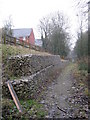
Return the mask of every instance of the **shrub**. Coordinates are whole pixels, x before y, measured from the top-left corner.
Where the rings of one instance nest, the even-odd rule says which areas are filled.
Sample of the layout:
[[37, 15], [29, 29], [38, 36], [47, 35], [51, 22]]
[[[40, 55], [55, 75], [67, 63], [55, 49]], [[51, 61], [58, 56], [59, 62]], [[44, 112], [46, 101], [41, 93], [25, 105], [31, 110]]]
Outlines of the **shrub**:
[[78, 64], [79, 70], [84, 70], [88, 71], [88, 59], [86, 58], [84, 58], [80, 60], [79, 59]]

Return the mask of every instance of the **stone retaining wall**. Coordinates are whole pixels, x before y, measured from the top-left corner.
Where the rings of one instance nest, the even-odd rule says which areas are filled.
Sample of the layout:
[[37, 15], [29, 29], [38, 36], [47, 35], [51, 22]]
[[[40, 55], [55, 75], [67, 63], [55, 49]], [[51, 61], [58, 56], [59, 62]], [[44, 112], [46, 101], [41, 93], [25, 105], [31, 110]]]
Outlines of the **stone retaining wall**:
[[[18, 95], [19, 99], [29, 99], [34, 98], [36, 99], [38, 97], [42, 90], [44, 90], [47, 86], [52, 80], [56, 79], [55, 77], [57, 74], [57, 70], [58, 72], [61, 68], [65, 66], [65, 63], [61, 62], [60, 57], [61, 56], [41, 56], [34, 55], [30, 56], [25, 56], [17, 57], [19, 56], [9, 58], [8, 62], [11, 63], [10, 66], [10, 71], [12, 70], [17, 74], [22, 75], [22, 77], [21, 78], [16, 80], [12, 80], [11, 82], [17, 95]], [[11, 97], [11, 96], [6, 83], [4, 83], [2, 87], [3, 91], [2, 92], [4, 97]], [[19, 71], [24, 69], [23, 74], [21, 74], [23, 73]], [[24, 73], [25, 75], [23, 78]], [[15, 66], [15, 67], [13, 66], [14, 64]], [[21, 65], [21, 69], [20, 67]], [[27, 75], [29, 76], [26, 76]]]
[[39, 55], [28, 55], [26, 56], [20, 56], [10, 57], [7, 62], [8, 66], [8, 70], [6, 71], [10, 72], [7, 74], [11, 75], [10, 74], [16, 77], [19, 76], [24, 76], [31, 75], [41, 70], [42, 69], [46, 68], [46, 67], [51, 65], [60, 64], [60, 56], [58, 55], [41, 56]]

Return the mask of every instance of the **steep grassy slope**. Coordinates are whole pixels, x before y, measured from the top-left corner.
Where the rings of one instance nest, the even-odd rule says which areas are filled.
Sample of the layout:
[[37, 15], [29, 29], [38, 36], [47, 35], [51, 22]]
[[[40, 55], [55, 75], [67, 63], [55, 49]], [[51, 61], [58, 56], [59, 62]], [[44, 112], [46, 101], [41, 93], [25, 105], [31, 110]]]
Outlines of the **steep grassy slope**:
[[4, 59], [12, 55], [21, 55], [30, 54], [34, 54], [47, 55], [51, 55], [49, 53], [36, 51], [32, 49], [21, 47], [23, 46], [16, 46], [6, 45], [2, 44], [4, 45], [0, 45], [0, 52], [2, 49], [2, 56]]

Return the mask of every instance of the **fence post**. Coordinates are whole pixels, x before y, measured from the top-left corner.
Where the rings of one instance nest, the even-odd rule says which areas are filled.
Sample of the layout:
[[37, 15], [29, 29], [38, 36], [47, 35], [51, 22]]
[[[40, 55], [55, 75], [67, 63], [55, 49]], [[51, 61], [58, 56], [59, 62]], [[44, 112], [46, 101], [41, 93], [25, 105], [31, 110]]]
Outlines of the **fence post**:
[[22, 45], [24, 48], [24, 41], [22, 39]]
[[4, 44], [6, 44], [6, 35], [4, 35]]
[[14, 38], [14, 43], [16, 47], [16, 38]]
[[2, 43], [2, 34], [1, 36], [1, 45]]
[[16, 105], [16, 106], [20, 113], [23, 113], [23, 110], [18, 98], [16, 94], [10, 81], [7, 81], [7, 85], [11, 94], [12, 97]]
[[29, 44], [29, 50], [30, 48], [30, 42]]

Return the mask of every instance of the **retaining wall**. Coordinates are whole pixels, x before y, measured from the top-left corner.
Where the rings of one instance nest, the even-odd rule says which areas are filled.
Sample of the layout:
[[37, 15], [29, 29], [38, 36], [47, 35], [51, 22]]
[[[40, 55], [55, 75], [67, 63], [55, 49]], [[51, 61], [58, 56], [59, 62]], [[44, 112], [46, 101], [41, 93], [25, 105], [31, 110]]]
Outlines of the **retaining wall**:
[[60, 56], [58, 55], [50, 55], [46, 56], [34, 55], [27, 55], [23, 56], [20, 56], [10, 57], [7, 62], [8, 66], [8, 70], [6, 71], [10, 72], [7, 74], [12, 75], [17, 77], [18, 76], [24, 76], [31, 75], [41, 70], [42, 69], [43, 69], [51, 65], [55, 65], [54, 66], [57, 64], [60, 64]]
[[[29, 99], [34, 98], [36, 99], [38, 97], [42, 90], [44, 90], [51, 81], [54, 80], [58, 70], [62, 69], [63, 66], [64, 68], [65, 63], [62, 63], [60, 59], [60, 56], [55, 55], [51, 56], [44, 56], [34, 55], [31, 55], [27, 56], [18, 56], [12, 57], [8, 59], [8, 63], [10, 64], [9, 69], [9, 70], [14, 72], [11, 72], [15, 75], [23, 76], [20, 79], [14, 80], [11, 81], [15, 91], [19, 98], [20, 99]], [[2, 87], [3, 89], [3, 96], [6, 97], [11, 97], [10, 93], [7, 87], [7, 85], [5, 82]], [[15, 71], [15, 74], [14, 73]]]

